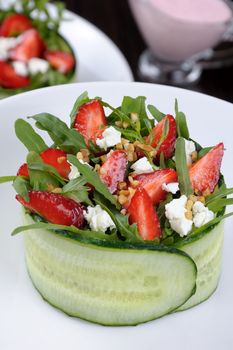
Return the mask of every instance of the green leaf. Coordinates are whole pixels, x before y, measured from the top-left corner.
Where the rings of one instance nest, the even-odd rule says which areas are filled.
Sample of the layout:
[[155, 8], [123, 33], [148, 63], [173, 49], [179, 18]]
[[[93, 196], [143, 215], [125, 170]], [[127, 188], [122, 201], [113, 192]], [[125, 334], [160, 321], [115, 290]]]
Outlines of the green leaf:
[[217, 199], [214, 201], [208, 204], [207, 205], [208, 208], [214, 212], [218, 212], [219, 211], [223, 208], [228, 205], [233, 205], [233, 198], [223, 198], [221, 199]]
[[1, 177], [0, 178], [0, 184], [3, 183], [14, 181], [17, 177], [18, 176], [3, 176]]
[[202, 157], [208, 153], [213, 147], [205, 147], [207, 148], [202, 148], [198, 153], [198, 159], [202, 158]]
[[136, 224], [130, 225], [128, 221], [128, 216], [124, 215], [121, 214], [116, 208], [106, 201], [104, 197], [100, 194], [96, 192], [94, 194], [94, 199], [97, 204], [98, 204], [108, 213], [115, 224], [118, 231], [122, 237], [129, 242], [142, 241], [144, 240], [139, 236]]
[[41, 129], [47, 131], [52, 139], [59, 148], [65, 150], [66, 152], [77, 153], [81, 149], [86, 148], [86, 145], [83, 136], [74, 129], [70, 129], [65, 123], [58, 118], [48, 113], [43, 113], [28, 117], [37, 121], [36, 126]]
[[93, 204], [91, 200], [89, 198], [88, 193], [89, 195], [87, 188], [84, 188], [77, 191], [71, 191], [63, 193], [62, 193], [64, 196], [74, 200], [75, 201], [80, 203], [84, 203], [88, 205], [93, 206]]
[[30, 187], [29, 180], [23, 177], [19, 176], [17, 176], [14, 181], [13, 184], [13, 186], [15, 190], [19, 195], [23, 197], [24, 200], [28, 202], [29, 201], [29, 197], [28, 192], [30, 189]]
[[175, 105], [176, 121], [177, 133], [179, 137], [182, 137], [188, 140], [190, 136], [189, 137], [189, 132], [187, 124], [186, 117], [184, 113], [179, 111], [178, 108], [178, 103], [176, 98], [175, 101]]
[[152, 116], [158, 121], [156, 122], [159, 122], [164, 118], [165, 114], [158, 110], [155, 106], [151, 105], [148, 105], [147, 107]]
[[71, 127], [72, 127], [78, 110], [82, 105], [90, 101], [89, 97], [88, 96], [88, 92], [86, 91], [84, 91], [76, 100], [72, 109], [71, 114], [70, 112], [71, 123]]
[[60, 183], [60, 182], [54, 174], [50, 173], [46, 172], [48, 171], [36, 170], [32, 169], [33, 167], [41, 163], [43, 163], [41, 157], [35, 152], [29, 152], [27, 159], [28, 168], [29, 172], [30, 184], [33, 189], [33, 190], [46, 191], [48, 190], [48, 186], [51, 185], [54, 187], [59, 187]]
[[34, 151], [38, 153], [39, 153], [47, 149], [48, 147], [40, 136], [37, 134], [29, 123], [22, 119], [17, 119], [15, 123], [15, 131], [16, 135], [20, 141], [24, 144], [28, 151]]
[[226, 188], [224, 184], [219, 188], [218, 188], [210, 195], [206, 198], [206, 203], [209, 207], [209, 204], [217, 200], [225, 197], [231, 194], [233, 194], [233, 188]]
[[58, 182], [59, 181], [63, 186], [65, 183], [64, 179], [60, 175], [54, 167], [48, 164], [42, 163], [44, 162], [36, 163], [37, 162], [30, 164], [29, 169], [30, 170], [37, 170], [48, 173], [54, 176]]
[[185, 142], [184, 138], [180, 137], [177, 138], [176, 144], [175, 157], [176, 167], [178, 178], [179, 186], [181, 194], [184, 195], [188, 196], [192, 194], [193, 192], [191, 185], [187, 163], [185, 149]]
[[64, 193], [72, 191], [77, 191], [82, 189], [85, 188], [84, 186], [87, 182], [85, 178], [82, 176], [78, 176], [80, 177], [71, 180], [66, 184], [64, 185], [63, 189], [62, 189]]
[[89, 189], [85, 186], [84, 186], [86, 183], [86, 179], [82, 176], [79, 177], [70, 181], [63, 187], [62, 192], [63, 190], [62, 194], [76, 201], [85, 203], [88, 205], [92, 205], [92, 203], [88, 196], [89, 194]]
[[114, 205], [119, 208], [119, 205], [116, 200], [114, 196], [110, 193], [107, 187], [100, 179], [97, 173], [95, 172], [88, 166], [79, 162], [79, 161], [76, 157], [72, 155], [68, 155], [68, 159], [73, 165], [77, 167], [78, 171], [83, 175], [87, 182], [94, 186], [95, 189]]
[[165, 161], [164, 154], [162, 151], [160, 154], [160, 161], [159, 162], [160, 166], [158, 166], [162, 169], [165, 169], [166, 167]]

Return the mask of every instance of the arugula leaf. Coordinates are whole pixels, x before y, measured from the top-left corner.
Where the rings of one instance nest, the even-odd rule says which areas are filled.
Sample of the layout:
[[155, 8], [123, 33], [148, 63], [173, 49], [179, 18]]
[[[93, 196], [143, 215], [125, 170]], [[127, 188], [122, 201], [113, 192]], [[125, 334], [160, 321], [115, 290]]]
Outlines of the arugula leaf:
[[147, 107], [152, 116], [158, 121], [156, 122], [159, 122], [164, 118], [165, 114], [160, 111], [153, 105], [148, 105]]
[[86, 183], [86, 179], [83, 177], [81, 176], [68, 182], [62, 189], [62, 194], [74, 200], [79, 202], [83, 202], [89, 205], [93, 205], [91, 201], [88, 196], [89, 192], [89, 189], [85, 186], [84, 186]]
[[37, 162], [30, 164], [29, 169], [30, 170], [38, 170], [44, 172], [46, 172], [54, 176], [58, 182], [59, 181], [63, 186], [65, 183], [65, 181], [64, 180], [57, 171], [54, 167], [48, 164], [46, 164], [42, 162], [36, 163]]
[[41, 158], [37, 153], [32, 151], [28, 153], [27, 160], [28, 168], [29, 172], [30, 184], [33, 190], [37, 190], [46, 191], [48, 190], [48, 186], [52, 185], [54, 188], [59, 187], [60, 183], [60, 182], [57, 177], [53, 174], [46, 171], [32, 169], [34, 165], [35, 166], [41, 163], [43, 167], [43, 165], [44, 165]]
[[98, 204], [108, 213], [115, 224], [121, 236], [127, 241], [131, 242], [140, 241], [144, 241], [138, 233], [137, 226], [136, 224], [130, 225], [128, 221], [128, 216], [124, 215], [123, 215], [113, 206], [100, 194], [96, 192], [94, 194], [94, 199], [97, 204]]
[[198, 159], [202, 158], [202, 157], [208, 153], [213, 147], [205, 147], [207, 148], [202, 148], [198, 153]]
[[208, 209], [214, 212], [217, 212], [224, 208], [225, 206], [229, 205], [233, 205], [233, 198], [223, 198], [221, 199], [217, 199], [214, 201], [208, 204], [207, 203], [207, 207], [210, 208]]
[[67, 152], [73, 153], [77, 153], [80, 149], [87, 148], [83, 136], [79, 132], [74, 129], [70, 129], [66, 124], [58, 118], [48, 113], [42, 113], [29, 117], [36, 121], [36, 126], [40, 129], [48, 132], [53, 141], [54, 141], [55, 145]]
[[221, 198], [223, 198], [231, 194], [233, 194], [233, 188], [226, 188], [224, 183], [220, 188], [218, 188], [210, 195], [206, 198], [206, 203], [208, 207], [209, 205], [209, 204]]
[[43, 139], [35, 132], [33, 128], [29, 123], [22, 119], [17, 119], [15, 123], [15, 131], [16, 135], [20, 141], [24, 144], [28, 151], [34, 151], [38, 153], [39, 153], [47, 149], [48, 147], [45, 143]]
[[193, 189], [192, 189], [190, 180], [189, 173], [186, 161], [185, 145], [185, 141], [183, 137], [178, 137], [176, 142], [175, 157], [176, 167], [178, 178], [179, 186], [181, 194], [184, 195], [188, 196], [192, 194], [193, 194]]
[[159, 166], [161, 169], [165, 169], [166, 167], [164, 155], [163, 151], [162, 153], [161, 151], [160, 156]]
[[78, 176], [80, 177], [71, 180], [66, 184], [64, 185], [62, 190], [63, 190], [64, 193], [72, 191], [77, 191], [84, 188], [84, 186], [87, 182], [85, 178], [82, 176]]
[[79, 161], [76, 157], [72, 155], [68, 155], [68, 159], [73, 165], [77, 167], [78, 171], [83, 175], [87, 182], [94, 186], [96, 190], [100, 193], [111, 203], [117, 207], [119, 207], [119, 205], [116, 200], [114, 196], [110, 193], [107, 187], [100, 179], [97, 173], [95, 172], [88, 166], [79, 162]]
[[66, 197], [67, 197], [74, 200], [74, 201], [87, 204], [88, 205], [93, 206], [93, 204], [91, 200], [90, 200], [88, 195], [88, 191], [84, 186], [84, 188], [77, 191], [69, 191], [64, 193], [60, 193], [62, 194]]
[[19, 195], [23, 197], [24, 200], [28, 202], [29, 201], [29, 197], [28, 192], [30, 189], [30, 187], [29, 180], [23, 177], [19, 176], [17, 176], [14, 181], [13, 184], [13, 186], [15, 190]]
[[3, 176], [1, 177], [0, 178], [0, 184], [3, 183], [14, 181], [17, 177], [18, 176]]
[[189, 139], [189, 132], [187, 124], [186, 117], [184, 113], [179, 111], [178, 106], [178, 102], [176, 98], [175, 100], [175, 105], [176, 121], [177, 133], [179, 137], [182, 137], [186, 139]]
[[78, 110], [82, 105], [92, 100], [88, 97], [88, 92], [86, 91], [84, 91], [76, 100], [72, 109], [72, 110], [70, 114], [71, 122], [71, 127], [72, 127]]

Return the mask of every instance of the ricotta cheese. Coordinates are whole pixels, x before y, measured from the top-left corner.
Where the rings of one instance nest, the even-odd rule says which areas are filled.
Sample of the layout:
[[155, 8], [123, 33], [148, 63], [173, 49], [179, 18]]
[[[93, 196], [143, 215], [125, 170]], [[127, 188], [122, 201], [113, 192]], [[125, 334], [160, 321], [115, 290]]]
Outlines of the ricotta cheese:
[[143, 157], [136, 161], [131, 167], [137, 174], [150, 173], [154, 171], [154, 168], [153, 170], [152, 166], [148, 160], [147, 157]]
[[[76, 167], [71, 163], [69, 161], [69, 163], [71, 167], [70, 169], [71, 169], [69, 174], [68, 175], [68, 179], [71, 180], [78, 178], [81, 174], [80, 173], [77, 168], [78, 167]], [[91, 168], [94, 168], [91, 165], [86, 162], [85, 162], [81, 159], [79, 159], [79, 162], [83, 164], [87, 165]]]
[[191, 157], [193, 152], [196, 151], [195, 144], [193, 141], [190, 141], [185, 139], [185, 151], [186, 155], [187, 165], [191, 165], [192, 163], [192, 157]]
[[179, 183], [177, 182], [173, 182], [171, 183], [167, 183], [169, 184], [163, 183], [162, 185], [162, 189], [166, 191], [167, 192], [171, 192], [169, 193], [176, 194], [179, 190]]
[[120, 132], [113, 127], [112, 126], [107, 128], [106, 129], [103, 133], [103, 138], [100, 138], [102, 139], [97, 138], [96, 143], [99, 147], [105, 150], [107, 150], [108, 147], [112, 147], [121, 142], [121, 132]]
[[20, 39], [18, 38], [10, 38], [0, 37], [0, 60], [6, 61], [9, 57], [9, 51], [15, 47], [16, 46], [17, 46], [20, 41]]
[[97, 205], [94, 207], [88, 206], [86, 211], [84, 211], [84, 216], [88, 223], [91, 229], [91, 230], [104, 232], [104, 233], [109, 229], [111, 230], [115, 228], [115, 225], [108, 213], [99, 206], [101, 205]]
[[20, 61], [14, 61], [13, 60], [12, 65], [14, 69], [17, 74], [24, 77], [28, 76], [28, 70], [27, 66], [24, 62]]
[[165, 205], [165, 214], [168, 219], [172, 229], [178, 233], [181, 237], [185, 236], [191, 231], [193, 223], [192, 220], [187, 219], [185, 215], [185, 214], [187, 210], [185, 206], [187, 202], [187, 197], [183, 194], [180, 198], [176, 199], [174, 199], [169, 203]]
[[28, 69], [30, 74], [33, 75], [40, 73], [44, 74], [48, 71], [49, 67], [49, 63], [45, 60], [40, 58], [31, 58], [28, 62]]
[[214, 213], [206, 207], [205, 207], [203, 203], [199, 201], [198, 201], [196, 202], [195, 202], [192, 209], [193, 213], [193, 220], [195, 227], [199, 228], [200, 227], [212, 220], [214, 219]]

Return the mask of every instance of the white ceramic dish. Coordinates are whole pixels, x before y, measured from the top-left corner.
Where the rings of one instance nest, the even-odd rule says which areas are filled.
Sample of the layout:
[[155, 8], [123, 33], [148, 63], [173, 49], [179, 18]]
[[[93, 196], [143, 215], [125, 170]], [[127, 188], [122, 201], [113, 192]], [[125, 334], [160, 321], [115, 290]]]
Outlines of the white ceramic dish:
[[[218, 289], [211, 298], [202, 304], [185, 312], [173, 314], [151, 322], [136, 327], [105, 327], [96, 325], [67, 316], [52, 307], [43, 300], [32, 285], [25, 268], [22, 240], [20, 236], [12, 238], [10, 234], [11, 230], [21, 223], [20, 216], [20, 207], [14, 199], [14, 191], [9, 184], [3, 184], [1, 188], [0, 211], [1, 215], [0, 236], [0, 331], [0, 349], [8, 350], [23, 349], [44, 350], [56, 348], [58, 350], [69, 348], [104, 350], [109, 349], [157, 349], [192, 350], [196, 349], [217, 350], [231, 350], [233, 346], [233, 335], [232, 331], [233, 317], [233, 303], [232, 299], [233, 291], [232, 256], [233, 237], [232, 232], [232, 218], [226, 222], [222, 275]], [[16, 138], [14, 134], [14, 122], [16, 118], [31, 115], [39, 112], [46, 111], [56, 115], [68, 122], [70, 110], [77, 96], [85, 90], [89, 91], [90, 96], [101, 96], [114, 105], [119, 105], [123, 95], [143, 95], [148, 97], [148, 103], [154, 103], [162, 112], [173, 113], [174, 98], [178, 98], [180, 108], [186, 113], [192, 137], [200, 142], [203, 146], [216, 144], [223, 140], [226, 148], [222, 169], [229, 187], [233, 185], [232, 175], [233, 169], [232, 161], [233, 149], [232, 131], [233, 127], [233, 105], [215, 98], [186, 90], [164, 86], [135, 83], [82, 83], [48, 88], [30, 92], [0, 101], [0, 176], [14, 174], [19, 166], [24, 160], [26, 152], [25, 148]]]

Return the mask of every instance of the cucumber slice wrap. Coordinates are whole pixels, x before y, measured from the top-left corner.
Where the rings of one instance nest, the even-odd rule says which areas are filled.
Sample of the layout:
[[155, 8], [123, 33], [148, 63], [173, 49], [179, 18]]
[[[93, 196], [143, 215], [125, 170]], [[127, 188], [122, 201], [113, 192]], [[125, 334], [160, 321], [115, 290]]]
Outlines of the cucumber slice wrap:
[[[185, 253], [176, 249], [144, 244], [142, 248], [132, 246], [123, 248], [116, 245], [105, 247], [84, 243], [43, 230], [30, 230], [24, 233], [26, 261], [30, 276], [35, 286], [43, 297], [51, 304], [70, 315], [105, 325], [134, 325], [155, 319], [173, 311], [183, 304], [195, 293], [197, 272], [195, 262]], [[30, 224], [34, 222], [30, 215], [24, 214], [25, 224]]]

